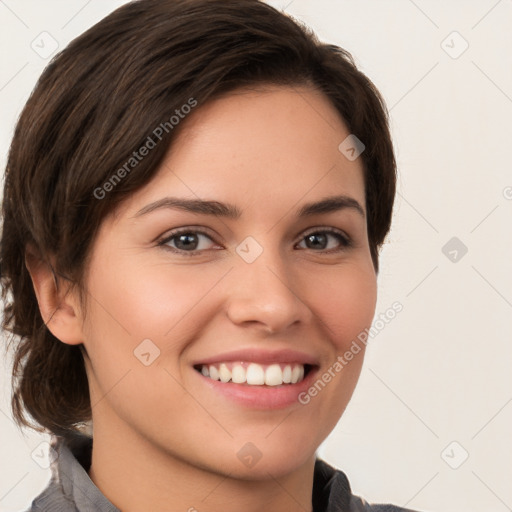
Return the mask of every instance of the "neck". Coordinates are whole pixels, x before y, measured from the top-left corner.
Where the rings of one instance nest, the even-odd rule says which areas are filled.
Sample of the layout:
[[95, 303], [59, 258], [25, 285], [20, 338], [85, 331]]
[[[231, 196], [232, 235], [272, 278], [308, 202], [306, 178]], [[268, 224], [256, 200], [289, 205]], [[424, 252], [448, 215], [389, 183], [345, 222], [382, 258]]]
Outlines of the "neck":
[[263, 509], [267, 512], [311, 512], [315, 455], [311, 456], [307, 462], [289, 474], [275, 478], [267, 472], [268, 478], [256, 480], [238, 479], [231, 475], [196, 466], [165, 451], [137, 433], [121, 421], [116, 422], [110, 421], [104, 425], [98, 418], [94, 422], [92, 461], [89, 473], [90, 478], [100, 490], [116, 507], [124, 512], [138, 512], [148, 510], [159, 512], [169, 511], [170, 504], [175, 511], [200, 512], [206, 509], [210, 512], [259, 512]]

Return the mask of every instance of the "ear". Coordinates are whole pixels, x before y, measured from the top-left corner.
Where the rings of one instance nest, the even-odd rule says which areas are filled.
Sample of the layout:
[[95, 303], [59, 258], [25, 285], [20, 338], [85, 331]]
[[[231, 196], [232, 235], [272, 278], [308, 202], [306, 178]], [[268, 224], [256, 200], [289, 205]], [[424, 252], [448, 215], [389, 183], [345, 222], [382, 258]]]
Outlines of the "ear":
[[47, 327], [55, 337], [64, 343], [72, 345], [77, 345], [83, 342], [82, 320], [76, 294], [71, 291], [72, 282], [56, 277], [52, 263], [45, 261], [40, 255], [39, 251], [31, 244], [27, 244], [25, 254], [25, 265], [30, 274], [41, 315]]

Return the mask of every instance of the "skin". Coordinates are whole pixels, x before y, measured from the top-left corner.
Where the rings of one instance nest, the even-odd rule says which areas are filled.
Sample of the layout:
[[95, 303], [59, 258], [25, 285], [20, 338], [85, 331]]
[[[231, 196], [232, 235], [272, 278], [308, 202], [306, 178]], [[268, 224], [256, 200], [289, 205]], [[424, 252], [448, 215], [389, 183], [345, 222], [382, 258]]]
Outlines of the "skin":
[[[365, 218], [351, 208], [299, 220], [294, 213], [303, 204], [341, 193], [356, 199], [365, 211], [365, 192], [361, 157], [349, 162], [337, 147], [350, 133], [327, 97], [310, 88], [270, 87], [235, 92], [197, 108], [189, 116], [157, 175], [103, 222], [92, 249], [87, 285], [90, 300], [86, 319], [81, 312], [77, 294], [55, 287], [50, 269], [27, 258], [41, 311], [52, 333], [64, 343], [85, 345], [94, 427], [94, 443], [90, 477], [108, 499], [122, 511], [163, 510], [198, 511], [310, 511], [316, 450], [341, 418], [356, 385], [364, 358], [364, 347], [308, 405], [295, 404], [282, 410], [256, 410], [241, 406], [206, 387], [190, 364], [199, 359], [245, 347], [272, 349], [291, 348], [318, 356], [321, 376], [373, 320], [377, 295], [376, 275], [370, 255]], [[234, 204], [244, 213], [236, 220], [164, 208], [135, 218], [139, 209], [165, 196], [210, 199]], [[208, 236], [198, 235], [195, 257], [174, 253], [157, 244], [174, 229], [183, 227], [207, 230]], [[250, 265], [234, 250], [248, 235], [257, 240], [264, 252]], [[353, 241], [353, 247], [345, 248], [334, 235], [308, 246], [306, 235], [330, 228], [339, 229]], [[143, 365], [133, 352], [148, 337], [160, 350], [160, 355], [148, 366]], [[263, 454], [253, 468], [242, 464], [236, 453], [249, 441]], [[179, 251], [178, 236], [166, 245]]]

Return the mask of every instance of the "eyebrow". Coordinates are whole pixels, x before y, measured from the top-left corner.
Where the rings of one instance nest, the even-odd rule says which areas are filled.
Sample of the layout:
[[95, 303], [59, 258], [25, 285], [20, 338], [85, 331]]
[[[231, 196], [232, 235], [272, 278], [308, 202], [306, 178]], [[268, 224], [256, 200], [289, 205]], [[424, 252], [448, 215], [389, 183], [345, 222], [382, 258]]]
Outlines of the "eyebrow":
[[[165, 208], [176, 209], [186, 211], [191, 213], [209, 215], [237, 220], [243, 215], [241, 211], [237, 206], [212, 200], [193, 199], [189, 199], [173, 197], [166, 197], [146, 205], [133, 216], [139, 217], [148, 213]], [[297, 217], [303, 218], [315, 215], [335, 212], [348, 209], [356, 212], [365, 219], [365, 214], [364, 210], [358, 201], [351, 197], [344, 195], [338, 195], [325, 198], [319, 201], [304, 204], [296, 213]]]

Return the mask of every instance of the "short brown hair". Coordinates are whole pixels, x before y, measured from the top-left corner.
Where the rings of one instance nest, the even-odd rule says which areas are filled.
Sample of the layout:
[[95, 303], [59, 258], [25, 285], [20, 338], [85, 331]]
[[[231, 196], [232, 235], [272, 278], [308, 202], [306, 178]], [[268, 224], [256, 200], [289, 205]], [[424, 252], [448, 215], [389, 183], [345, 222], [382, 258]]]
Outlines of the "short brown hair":
[[[259, 0], [137, 0], [119, 8], [78, 37], [54, 58], [43, 72], [21, 114], [10, 146], [5, 177], [0, 261], [4, 311], [3, 328], [19, 338], [14, 355], [12, 409], [16, 422], [39, 431], [69, 436], [92, 417], [87, 377], [83, 357], [84, 345], [72, 346], [57, 340], [44, 324], [24, 257], [27, 244], [35, 246], [45, 262], [54, 257], [54, 274], [70, 281], [79, 291], [84, 303], [84, 280], [92, 245], [102, 220], [121, 202], [151, 180], [181, 126], [163, 131], [156, 147], [99, 200], [94, 191], [100, 189], [161, 124], [193, 98], [199, 106], [241, 87], [268, 84], [295, 86], [305, 85], [318, 89], [328, 97], [347, 126], [366, 146], [361, 156], [363, 160], [369, 246], [374, 266], [378, 273], [378, 252], [390, 228], [396, 183], [396, 167], [385, 104], [372, 82], [358, 70], [350, 54], [336, 45], [320, 43], [309, 28]], [[37, 424], [30, 424], [24, 414], [28, 411]]]

